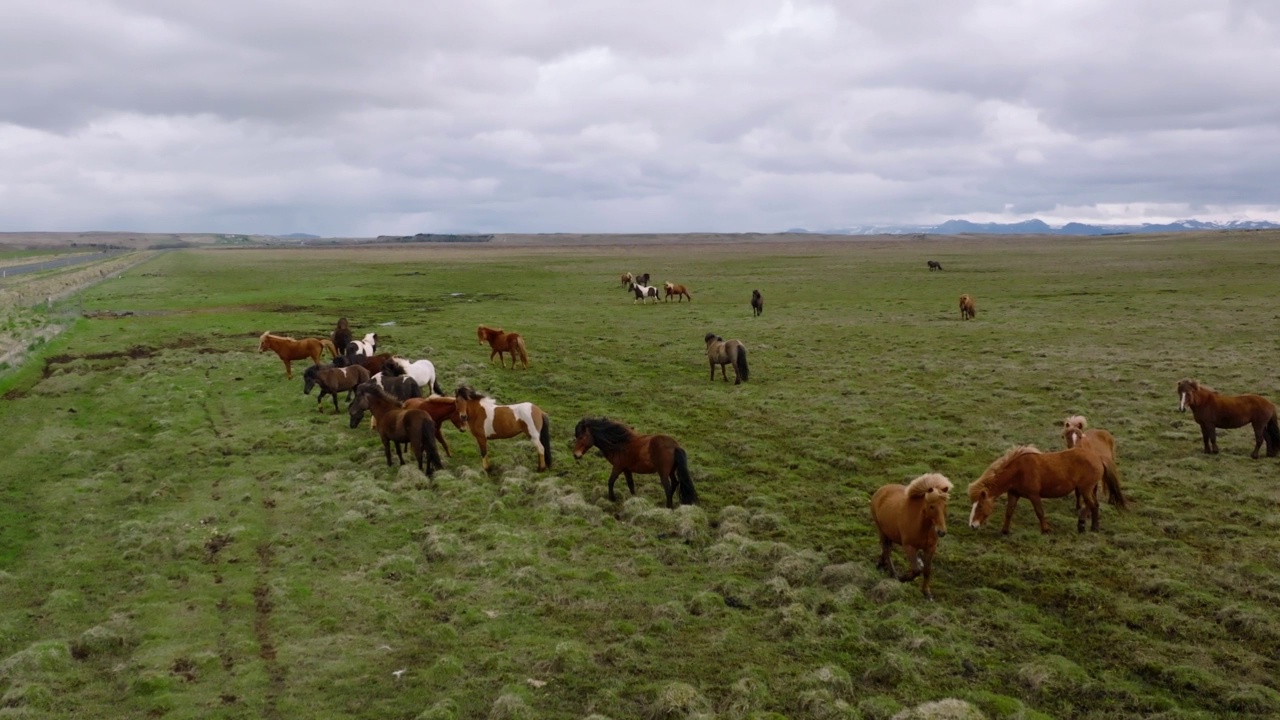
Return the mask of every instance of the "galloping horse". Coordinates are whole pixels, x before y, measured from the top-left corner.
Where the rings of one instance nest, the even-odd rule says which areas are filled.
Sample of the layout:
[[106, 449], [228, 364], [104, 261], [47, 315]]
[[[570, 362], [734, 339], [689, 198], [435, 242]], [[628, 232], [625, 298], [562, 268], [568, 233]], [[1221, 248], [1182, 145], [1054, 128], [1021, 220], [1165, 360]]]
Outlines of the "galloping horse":
[[634, 282], [634, 276], [629, 272], [625, 272], [621, 274], [620, 279], [622, 287], [626, 288]]
[[517, 333], [507, 333], [499, 328], [491, 328], [480, 324], [477, 330], [478, 340], [480, 344], [488, 343], [491, 348], [490, 363], [495, 355], [499, 358], [500, 363], [505, 369], [504, 351], [511, 354], [513, 361], [512, 369], [515, 369], [518, 354], [524, 368], [528, 368], [529, 362], [524, 342], [521, 335]]
[[349, 401], [357, 385], [370, 380], [370, 373], [363, 366], [338, 367], [313, 365], [304, 371], [304, 394], [309, 394], [312, 388], [318, 385], [320, 389], [317, 397], [318, 409], [322, 409], [322, 400], [325, 395], [332, 395], [335, 412], [339, 412], [338, 399], [338, 392], [347, 391]]
[[299, 340], [287, 337], [273, 335], [265, 331], [260, 338], [258, 352], [264, 352], [269, 349], [275, 352], [285, 365], [287, 378], [292, 379], [291, 361], [310, 358], [316, 366], [320, 364], [323, 350], [328, 349], [333, 357], [337, 357], [337, 350], [331, 341], [327, 338], [306, 338]]
[[349, 342], [344, 348], [344, 352], [347, 356], [354, 357], [359, 356], [370, 357], [375, 355], [377, 348], [377, 334], [372, 332], [366, 334], [361, 340]]
[[930, 259], [927, 263], [928, 268], [930, 271], [937, 270], [941, 271], [943, 268], [939, 262]]
[[706, 351], [710, 367], [710, 379], [714, 382], [714, 370], [717, 364], [720, 365], [723, 379], [727, 382], [726, 365], [731, 364], [735, 367], [735, 386], [749, 379], [749, 370], [747, 362], [747, 347], [737, 339], [727, 341], [713, 333], [707, 333], [704, 338], [706, 345]]
[[752, 291], [751, 306], [753, 313], [753, 317], [756, 316], [762, 315], [764, 304], [763, 297], [758, 289]]
[[[418, 409], [425, 410], [431, 417], [435, 425], [434, 437], [438, 445], [443, 448], [446, 454], [451, 458], [451, 452], [442, 432], [444, 421], [450, 421], [461, 430], [463, 426], [457, 415], [455, 398], [451, 397], [433, 395], [427, 398], [415, 397], [402, 400], [402, 407], [406, 409]], [[366, 408], [357, 406], [356, 402], [349, 405], [349, 413], [352, 428], [358, 427], [362, 420]], [[376, 417], [372, 428], [377, 428]]]
[[631, 494], [636, 495], [632, 473], [654, 473], [658, 475], [666, 496], [666, 506], [673, 509], [672, 496], [679, 488], [681, 504], [694, 504], [697, 500], [697, 494], [688, 471], [686, 453], [672, 436], [659, 434], [641, 435], [623, 424], [607, 418], [582, 418], [575, 428], [574, 458], [579, 460], [594, 445], [612, 465], [608, 486], [610, 501], [616, 501], [614, 487], [618, 474], [624, 474]]
[[[922, 592], [926, 599], [932, 599], [930, 587], [933, 557], [936, 551], [938, 539], [946, 535], [946, 510], [952, 483], [942, 474], [930, 473], [918, 477], [908, 485], [890, 484], [882, 486], [871, 498], [871, 515], [879, 534], [882, 553], [877, 566], [903, 582], [908, 582], [923, 574]], [[910, 567], [906, 575], [898, 576], [890, 553], [895, 544], [901, 545]], [[922, 551], [923, 561], [918, 555]]]
[[967, 294], [960, 296], [959, 303], [960, 311], [962, 316], [962, 320], [967, 320], [976, 317], [976, 306], [973, 298]]
[[1278, 422], [1276, 406], [1266, 398], [1255, 394], [1248, 394], [1229, 396], [1221, 394], [1193, 379], [1184, 379], [1178, 383], [1177, 389], [1180, 397], [1179, 410], [1184, 411], [1190, 406], [1194, 418], [1201, 428], [1204, 450], [1205, 454], [1215, 454], [1219, 452], [1216, 440], [1216, 429], [1235, 429], [1251, 423], [1255, 434], [1255, 447], [1251, 455], [1253, 459], [1259, 458], [1259, 451], [1265, 441], [1268, 457], [1274, 457], [1280, 454], [1280, 422]]
[[443, 395], [433, 363], [426, 359], [412, 361], [399, 357], [395, 357], [390, 361], [384, 364], [383, 374], [390, 377], [406, 375], [413, 378], [422, 388], [428, 389], [439, 395]]
[[335, 329], [331, 335], [331, 339], [335, 347], [340, 349], [343, 353], [353, 338], [349, 326], [347, 317], [341, 317], [337, 322]]
[[691, 303], [691, 296], [687, 290], [686, 286], [669, 282], [664, 282], [664, 289], [665, 293], [664, 302], [669, 300], [672, 296], [676, 296], [679, 303], [684, 299], [688, 299]]
[[1092, 516], [1092, 530], [1098, 531], [1100, 512], [1095, 485], [1104, 481], [1108, 492], [1108, 501], [1121, 509], [1127, 509], [1115, 470], [1093, 451], [1080, 447], [1058, 452], [1044, 453], [1029, 444], [1012, 448], [990, 465], [979, 479], [968, 486], [967, 493], [973, 504], [969, 523], [971, 528], [978, 529], [992, 515], [995, 500], [1002, 494], [1009, 494], [1002, 533], [1008, 534], [1017, 499], [1024, 497], [1029, 498], [1039, 520], [1042, 534], [1050, 531], [1041, 502], [1041, 498], [1059, 498], [1077, 491], [1084, 504], [1078, 511], [1078, 532], [1084, 532], [1086, 512]]
[[[443, 469], [443, 464], [438, 453], [435, 439], [436, 427], [428, 411], [420, 409], [408, 409], [376, 383], [366, 382], [357, 387], [355, 399], [350, 409], [352, 428], [358, 427], [364, 409], [372, 410], [376, 420], [388, 467], [392, 465], [390, 447], [392, 442], [396, 442], [396, 451], [400, 464], [404, 465], [402, 443], [409, 443], [420, 470], [430, 477], [436, 469]], [[426, 460], [424, 468], [424, 453]]]
[[465, 425], [477, 441], [482, 457], [482, 466], [487, 472], [490, 468], [487, 440], [509, 438], [523, 434], [530, 438], [538, 448], [538, 471], [549, 469], [552, 465], [549, 416], [534, 404], [528, 402], [511, 405], [496, 405], [495, 401], [464, 384], [458, 388], [455, 394], [458, 421]]
[[[1066, 418], [1063, 422], [1063, 429], [1062, 434], [1067, 448], [1082, 447], [1092, 451], [1100, 457], [1105, 464], [1109, 464], [1113, 472], [1117, 472], [1115, 462], [1115, 437], [1106, 430], [1098, 429], [1087, 429], [1087, 419], [1080, 415], [1073, 415]], [[1102, 487], [1101, 483], [1093, 488], [1096, 499]], [[1079, 510], [1081, 500], [1077, 490], [1076, 506]]]
[[657, 287], [649, 286], [637, 282], [629, 286], [635, 296], [633, 303], [638, 302], [647, 303], [647, 298], [653, 298], [656, 304], [659, 299]]

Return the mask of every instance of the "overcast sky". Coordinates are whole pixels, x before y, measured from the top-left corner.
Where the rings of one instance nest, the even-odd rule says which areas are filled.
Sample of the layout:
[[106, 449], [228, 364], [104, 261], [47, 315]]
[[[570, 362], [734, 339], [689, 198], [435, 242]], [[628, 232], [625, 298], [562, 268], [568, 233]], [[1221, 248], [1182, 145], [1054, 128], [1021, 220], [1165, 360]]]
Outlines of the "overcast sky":
[[1179, 218], [1280, 220], [1280, 3], [1273, 0], [850, 0], [824, 3], [801, 0], [394, 0], [330, 1], [17, 0], [0, 8], [0, 230], [204, 231], [353, 236], [423, 232], [558, 232], [769, 231], [947, 220], [1162, 221]]

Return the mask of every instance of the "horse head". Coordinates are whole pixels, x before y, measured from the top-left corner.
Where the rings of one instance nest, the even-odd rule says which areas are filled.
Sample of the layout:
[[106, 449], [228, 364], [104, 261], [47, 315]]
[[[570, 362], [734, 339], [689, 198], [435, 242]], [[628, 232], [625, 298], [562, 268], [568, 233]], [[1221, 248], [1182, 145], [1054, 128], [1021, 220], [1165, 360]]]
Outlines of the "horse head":
[[575, 460], [579, 460], [593, 445], [593, 441], [587, 419], [583, 418], [576, 426], [574, 432], [575, 439], [572, 450]]
[[979, 487], [974, 483], [969, 486], [968, 493], [972, 506], [969, 525], [972, 529], [979, 529], [993, 513], [995, 505], [995, 500], [985, 488]]
[[1188, 407], [1194, 407], [1198, 402], [1198, 396], [1203, 388], [1195, 379], [1184, 379], [1178, 383], [1177, 388], [1180, 400], [1179, 407], [1180, 412], [1186, 411]]
[[953, 485], [945, 476], [937, 473], [930, 473], [921, 476], [912, 481], [907, 488], [908, 498], [912, 499], [923, 500], [923, 515], [931, 524], [938, 537], [943, 537], [947, 534], [946, 519], [947, 504]]
[[373, 387], [377, 383], [374, 381], [369, 381], [357, 385], [354, 400], [349, 404], [350, 427], [353, 429], [358, 428], [363, 418], [365, 411], [369, 409], [369, 404], [368, 397], [373, 391]]
[[260, 337], [260, 341], [258, 351], [263, 352], [268, 349], [267, 339], [270, 335], [269, 331], [263, 333]]
[[321, 366], [313, 365], [305, 370], [303, 375], [304, 381], [304, 386], [303, 390], [304, 394], [309, 394], [318, 381], [318, 372]]
[[1087, 421], [1084, 416], [1076, 415], [1066, 418], [1063, 422], [1063, 437], [1067, 445], [1068, 449], [1076, 447], [1083, 438], [1085, 429], [1087, 428]]
[[468, 410], [471, 402], [486, 397], [467, 385], [460, 385], [455, 392], [455, 405], [457, 421], [455, 423], [461, 430], [462, 424], [468, 423], [469, 417]]

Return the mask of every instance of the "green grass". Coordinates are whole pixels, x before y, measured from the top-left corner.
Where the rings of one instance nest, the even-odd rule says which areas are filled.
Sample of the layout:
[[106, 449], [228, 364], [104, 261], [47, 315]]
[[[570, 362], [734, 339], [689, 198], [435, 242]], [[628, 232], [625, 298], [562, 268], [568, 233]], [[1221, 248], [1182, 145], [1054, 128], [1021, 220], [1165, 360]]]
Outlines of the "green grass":
[[[1280, 712], [1278, 460], [1250, 460], [1248, 431], [1220, 432], [1221, 456], [1202, 456], [1195, 422], [1176, 412], [1175, 382], [1189, 375], [1225, 391], [1277, 396], [1274, 235], [1251, 233], [1195, 237], [522, 249], [487, 248], [172, 252], [80, 296], [85, 311], [134, 312], [82, 319], [1, 380], [0, 567], [0, 714], [46, 717], [684, 718], [886, 717], [921, 704], [958, 697], [992, 717], [1273, 717]], [[358, 332], [378, 331], [385, 349], [435, 361], [447, 389], [465, 381], [505, 402], [534, 401], [553, 417], [554, 469], [540, 474], [527, 442], [494, 441], [492, 474], [482, 474], [474, 440], [448, 428], [453, 456], [431, 482], [412, 468], [387, 468], [375, 437], [316, 407], [273, 355], [255, 352], [260, 332], [324, 335], [340, 315]], [[1011, 535], [967, 528], [963, 488], [1012, 443], [1058, 449], [1061, 418], [1078, 412], [1115, 434], [1129, 514], [1103, 507], [1102, 532], [1076, 535], [1070, 500], [1045, 501], [1053, 534], [1040, 536], [1030, 507], [1020, 506]], [[878, 549], [867, 506], [874, 489], [933, 470], [950, 476], [958, 490], [935, 566], [934, 601], [874, 570]], [[607, 464], [594, 453], [576, 463], [567, 452], [573, 424], [585, 414], [608, 414], [646, 432], [672, 433], [686, 447], [702, 504], [668, 512], [653, 476], [637, 476], [638, 497], [606, 500]], [[748, 344], [752, 381], [740, 386], [708, 380], [702, 338], [708, 330]], [[635, 306], [616, 281], [627, 269], [690, 285], [693, 303]], [[500, 370], [474, 338], [480, 322], [523, 333], [534, 365], [525, 371]], [[976, 296], [977, 320], [959, 321], [959, 294]], [[747, 304], [753, 287], [765, 294], [766, 314], [753, 319]]]

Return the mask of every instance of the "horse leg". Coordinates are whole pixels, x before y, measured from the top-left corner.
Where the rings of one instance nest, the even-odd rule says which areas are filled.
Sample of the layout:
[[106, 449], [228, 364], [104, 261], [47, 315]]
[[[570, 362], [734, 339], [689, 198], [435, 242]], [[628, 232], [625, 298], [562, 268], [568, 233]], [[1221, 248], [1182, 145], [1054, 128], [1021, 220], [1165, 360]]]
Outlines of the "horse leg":
[[892, 551], [893, 541], [882, 534], [881, 537], [881, 547], [882, 551], [880, 559], [877, 565], [878, 569], [886, 570], [892, 576], [896, 578], [897, 574], [893, 564], [891, 552]]
[[286, 368], [287, 379], [292, 379], [291, 368], [291, 361], [287, 359], [281, 358]]
[[631, 495], [634, 496], [636, 495], [636, 490], [631, 470], [624, 470], [624, 472], [629, 490]]
[[668, 509], [673, 509], [673, 497], [676, 486], [676, 480], [674, 470], [668, 475], [658, 473], [666, 496], [666, 505]]
[[[384, 453], [386, 458], [386, 462], [389, 467], [392, 466], [390, 448], [390, 441], [388, 437], [382, 434], [381, 438], [384, 449]], [[399, 448], [397, 445], [397, 454], [399, 454]]]
[[608, 491], [610, 502], [616, 502], [616, 497], [614, 489], [616, 479], [621, 473], [621, 469], [617, 467], [614, 467], [610, 475], [608, 481]]
[[922, 569], [923, 579], [922, 590], [924, 597], [928, 600], [934, 600], [930, 588], [932, 565], [932, 560], [936, 550], [936, 546], [933, 548], [928, 548], [924, 550], [923, 555], [923, 571]]
[[452, 457], [451, 452], [449, 448], [442, 432], [442, 427], [443, 421], [435, 425], [435, 437], [438, 443], [442, 446], [446, 453], [446, 456]]
[[339, 413], [340, 411], [337, 391], [331, 391], [330, 394], [332, 398], [335, 409], [335, 413]]
[[482, 467], [487, 473], [490, 469], [490, 462], [488, 457], [487, 442], [487, 438], [478, 438], [478, 443], [482, 458]]
[[900, 582], [909, 582], [915, 579], [921, 573], [917, 547], [904, 543], [904, 553], [909, 566], [908, 572], [898, 577]]
[[1046, 534], [1050, 532], [1050, 528], [1047, 522], [1042, 505], [1041, 498], [1037, 495], [1030, 495], [1029, 499], [1032, 504], [1040, 523], [1042, 534]]
[[1255, 447], [1251, 455], [1251, 459], [1258, 459], [1260, 450], [1265, 441], [1264, 428], [1264, 424], [1254, 421], [1253, 426], [1255, 433]]
[[714, 361], [709, 359], [710, 373], [710, 380], [714, 382], [714, 373], [715, 365]]
[[1008, 495], [1005, 517], [1001, 532], [1007, 535], [1010, 531], [1011, 522], [1016, 504], [1019, 496], [1011, 492]]
[[1211, 426], [1208, 430], [1209, 438], [1212, 448], [1212, 454], [1219, 454], [1219, 449], [1216, 440], [1216, 426]]
[[1212, 454], [1209, 428], [1205, 425], [1201, 424], [1203, 451], [1206, 454]]
[[720, 365], [722, 373], [722, 379], [726, 382], [728, 382], [727, 378], [726, 367], [726, 363], [721, 363]]
[[1099, 531], [1100, 527], [1100, 503], [1098, 485], [1094, 489], [1089, 495], [1092, 501], [1089, 505], [1091, 516], [1091, 529], [1095, 532]]

